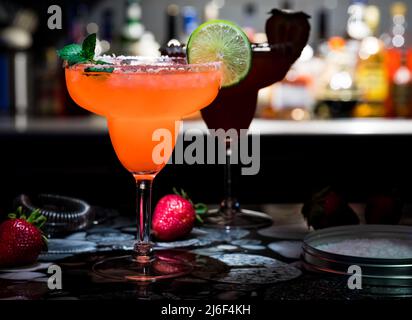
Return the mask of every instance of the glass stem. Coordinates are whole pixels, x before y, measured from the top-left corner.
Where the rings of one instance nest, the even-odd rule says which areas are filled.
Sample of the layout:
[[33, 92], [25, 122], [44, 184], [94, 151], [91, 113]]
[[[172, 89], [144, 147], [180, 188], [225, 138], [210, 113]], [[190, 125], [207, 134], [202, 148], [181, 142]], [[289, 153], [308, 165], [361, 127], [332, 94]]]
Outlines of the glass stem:
[[224, 214], [227, 218], [231, 219], [235, 217], [236, 213], [240, 210], [239, 204], [233, 196], [232, 191], [232, 171], [233, 167], [231, 163], [232, 155], [233, 151], [231, 147], [232, 138], [227, 137], [225, 141], [226, 155], [226, 161], [224, 169], [224, 187], [225, 197], [223, 201], [221, 202], [219, 211]]
[[225, 144], [226, 152], [226, 162], [224, 170], [224, 175], [225, 185], [224, 189], [226, 202], [232, 198], [232, 177], [231, 156], [232, 152], [231, 145], [231, 138], [226, 138]]
[[140, 263], [148, 263], [152, 261], [153, 257], [153, 244], [151, 241], [151, 202], [152, 184], [152, 180], [143, 179], [139, 179], [139, 177], [135, 176], [136, 181], [137, 199], [136, 203], [137, 221], [137, 240], [134, 247], [135, 255], [135, 259]]

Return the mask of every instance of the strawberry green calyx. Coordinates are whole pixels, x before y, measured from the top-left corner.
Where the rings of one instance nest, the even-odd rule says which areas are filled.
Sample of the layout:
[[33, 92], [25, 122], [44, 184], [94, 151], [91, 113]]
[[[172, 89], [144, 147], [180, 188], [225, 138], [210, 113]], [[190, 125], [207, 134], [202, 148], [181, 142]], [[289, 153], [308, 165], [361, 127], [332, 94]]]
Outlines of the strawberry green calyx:
[[183, 189], [180, 189], [180, 193], [174, 186], [173, 190], [174, 194], [178, 195], [190, 202], [190, 203], [195, 210], [196, 215], [196, 219], [199, 223], [203, 224], [204, 222], [203, 218], [200, 216], [205, 214], [208, 212], [208, 208], [206, 204], [202, 203], [196, 203], [195, 205], [188, 195]]
[[9, 219], [19, 219], [24, 220], [36, 227], [42, 234], [42, 237], [46, 245], [47, 243], [47, 237], [45, 237], [42, 231], [42, 227], [43, 227], [47, 220], [47, 218], [41, 214], [40, 210], [38, 209], [35, 210], [30, 213], [27, 218], [25, 212], [24, 214], [23, 209], [22, 207], [18, 207], [15, 213], [10, 213], [8, 216]]

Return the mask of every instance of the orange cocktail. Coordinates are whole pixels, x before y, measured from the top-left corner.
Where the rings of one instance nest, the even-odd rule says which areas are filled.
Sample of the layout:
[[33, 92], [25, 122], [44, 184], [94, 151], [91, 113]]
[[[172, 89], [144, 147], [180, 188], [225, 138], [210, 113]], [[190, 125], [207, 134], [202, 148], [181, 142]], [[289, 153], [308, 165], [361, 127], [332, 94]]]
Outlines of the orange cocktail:
[[[153, 141], [152, 136], [155, 130], [163, 128], [169, 130], [172, 135], [173, 147], [178, 129], [174, 123], [184, 116], [199, 110], [211, 103], [216, 96], [220, 86], [221, 75], [216, 63], [193, 66], [181, 64], [175, 66], [167, 64], [161, 64], [120, 66], [111, 73], [97, 72], [84, 72], [84, 66], [80, 65], [66, 69], [66, 80], [68, 89], [72, 98], [82, 107], [90, 111], [106, 117], [113, 146], [121, 162], [131, 173], [153, 175], [162, 169], [165, 163], [161, 164], [154, 162], [152, 158], [152, 151], [159, 141]], [[170, 153], [163, 158], [169, 158]]]
[[[87, 110], [106, 117], [108, 124], [110, 137], [117, 155], [124, 167], [130, 171], [136, 180], [137, 190], [137, 209], [138, 233], [133, 255], [117, 257], [104, 260], [95, 264], [94, 269], [100, 275], [119, 280], [150, 281], [178, 276], [190, 272], [192, 265], [161, 253], [153, 254], [153, 245], [150, 239], [151, 209], [151, 191], [153, 178], [165, 165], [173, 150], [179, 129], [180, 120], [185, 116], [209, 105], [217, 95], [220, 88], [222, 75], [220, 71], [221, 63], [188, 64], [180, 59], [165, 58], [149, 59], [127, 57], [122, 59], [113, 58], [108, 65], [77, 64], [65, 68], [67, 88], [74, 101]], [[163, 163], [154, 157], [154, 151], [162, 142], [166, 146], [163, 150]], [[167, 135], [155, 135], [160, 130]], [[168, 141], [160, 141], [168, 137]]]

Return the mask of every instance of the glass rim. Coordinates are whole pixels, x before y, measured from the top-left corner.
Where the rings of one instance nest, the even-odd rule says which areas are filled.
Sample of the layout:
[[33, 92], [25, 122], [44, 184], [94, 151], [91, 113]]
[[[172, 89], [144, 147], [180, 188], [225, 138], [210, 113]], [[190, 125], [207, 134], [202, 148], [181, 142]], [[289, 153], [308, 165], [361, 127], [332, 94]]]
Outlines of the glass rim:
[[100, 60], [107, 63], [80, 63], [69, 66], [66, 62], [64, 66], [65, 69], [93, 72], [94, 71], [86, 71], [85, 68], [94, 68], [99, 69], [110, 68], [114, 68], [113, 73], [123, 73], [127, 74], [132, 73], [148, 73], [171, 72], [195, 72], [220, 70], [223, 62], [217, 61], [191, 64], [187, 62], [186, 58], [180, 57], [171, 57], [165, 56], [155, 57], [133, 56], [120, 56], [116, 57], [112, 56], [102, 56]]

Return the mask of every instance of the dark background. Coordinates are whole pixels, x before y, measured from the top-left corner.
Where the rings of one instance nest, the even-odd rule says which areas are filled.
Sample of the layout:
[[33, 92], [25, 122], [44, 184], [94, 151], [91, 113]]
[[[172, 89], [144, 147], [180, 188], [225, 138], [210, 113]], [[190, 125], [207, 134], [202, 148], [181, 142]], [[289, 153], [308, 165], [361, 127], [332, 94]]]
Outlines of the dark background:
[[[410, 151], [412, 135], [334, 135], [264, 135], [261, 139], [261, 170], [258, 175], [237, 177], [234, 185], [236, 194], [243, 204], [302, 202], [310, 196], [311, 192], [327, 185], [332, 185], [344, 191], [350, 201], [364, 201], [370, 193], [395, 189], [407, 201], [411, 200], [411, 158]], [[93, 204], [116, 208], [125, 213], [132, 213], [134, 204], [134, 181], [130, 174], [121, 166], [113, 151], [108, 135], [103, 133], [61, 133], [57, 132], [33, 133], [20, 133], [13, 130], [0, 132], [0, 209], [9, 210], [15, 197], [19, 194], [56, 193], [82, 198]], [[82, 4], [88, 4], [90, 13], [90, 21], [101, 22], [104, 10], [111, 7], [114, 17], [114, 33], [118, 33], [124, 21], [124, 9], [126, 1], [91, 0], [81, 1], [58, 0], [54, 1], [1, 0], [1, 4], [13, 13], [19, 8], [32, 8], [38, 13], [39, 25], [34, 35], [33, 45], [31, 49], [33, 68], [41, 68], [45, 48], [49, 46], [60, 47], [68, 42], [67, 29]], [[154, 189], [154, 200], [171, 191], [172, 187], [182, 187], [192, 196], [193, 200], [217, 204], [223, 197], [223, 169], [221, 165], [169, 165], [156, 177]], [[290, 2], [293, 9], [305, 11], [312, 15], [312, 25], [311, 44], [317, 40], [317, 13], [322, 6], [330, 11], [329, 26], [329, 35], [344, 33], [347, 17], [347, 7], [351, 1], [296, 0]], [[169, 1], [153, 0], [142, 0], [142, 21], [148, 31], [153, 32], [157, 41], [163, 43], [165, 36], [165, 9]], [[226, 0], [220, 16], [243, 24], [243, 7], [250, 1]], [[258, 31], [262, 32], [268, 9], [284, 5], [284, 1], [263, 0], [254, 2], [257, 7], [256, 16], [253, 22]], [[47, 25], [47, 7], [52, 4], [60, 5], [63, 10], [63, 30], [48, 30]], [[380, 31], [388, 29], [390, 24], [389, 7], [393, 1], [385, 0], [368, 1], [381, 7], [381, 24]], [[72, 104], [66, 94], [65, 113], [59, 117], [88, 113]], [[180, 5], [192, 5], [201, 8], [207, 1], [180, 1], [173, 1]], [[4, 15], [0, 16], [0, 27], [8, 24], [14, 15]], [[62, 69], [55, 77], [65, 89]]]
[[[238, 169], [234, 169], [234, 190], [243, 204], [302, 202], [310, 196], [311, 192], [328, 185], [332, 185], [344, 191], [350, 201], [362, 202], [372, 193], [397, 189], [407, 202], [411, 200], [411, 172], [412, 156], [409, 151], [412, 137], [408, 135], [335, 135], [331, 136], [301, 135], [262, 135], [261, 140], [261, 166], [259, 174], [254, 176], [240, 176]], [[20, 193], [54, 193], [83, 198], [93, 204], [117, 208], [124, 212], [133, 212], [134, 186], [134, 179], [120, 164], [112, 148], [108, 134], [28, 134], [16, 133], [0, 135], [0, 143], [3, 156], [0, 157], [1, 203], [10, 204], [12, 199]], [[196, 202], [217, 203], [223, 198], [223, 165], [181, 165], [169, 164], [156, 177], [154, 187], [154, 200], [171, 191], [173, 187], [184, 188]]]

